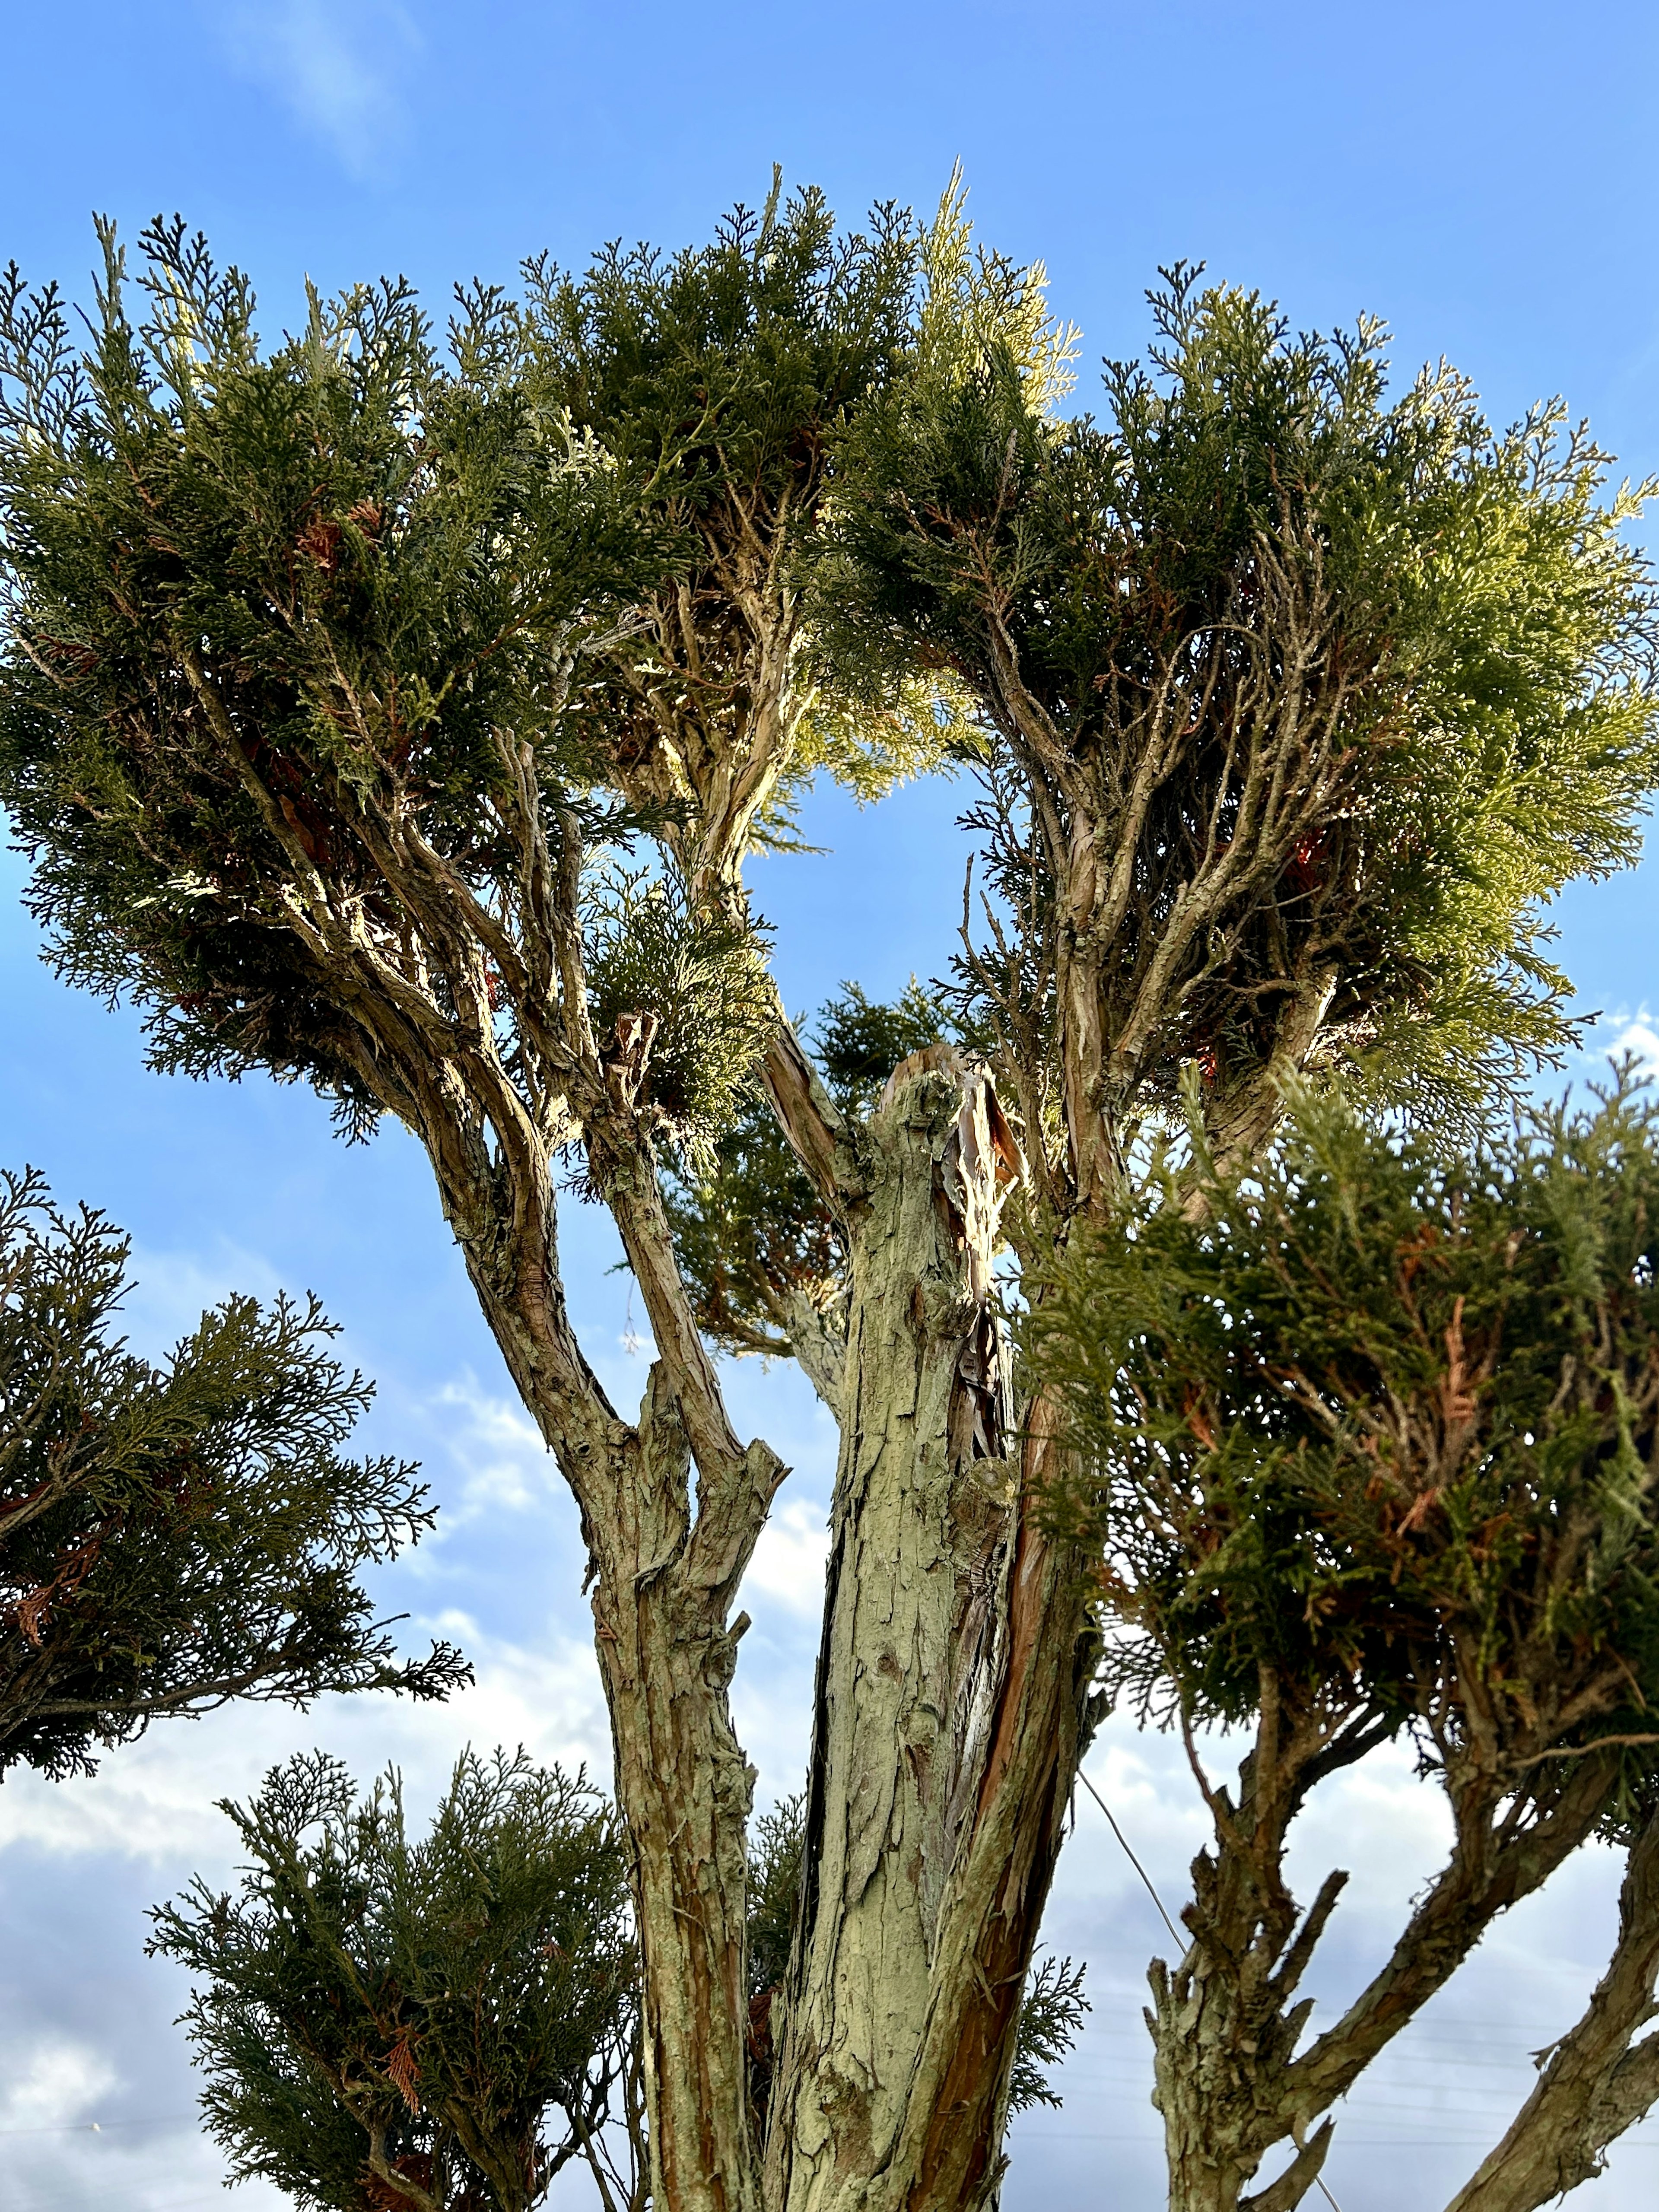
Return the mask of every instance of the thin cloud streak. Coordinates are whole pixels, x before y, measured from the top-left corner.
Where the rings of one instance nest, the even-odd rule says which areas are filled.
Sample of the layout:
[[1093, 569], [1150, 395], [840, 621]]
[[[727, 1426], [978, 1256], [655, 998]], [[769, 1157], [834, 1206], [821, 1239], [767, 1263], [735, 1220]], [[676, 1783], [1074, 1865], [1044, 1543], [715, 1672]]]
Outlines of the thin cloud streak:
[[231, 64], [240, 74], [275, 91], [300, 123], [328, 144], [348, 173], [362, 182], [385, 175], [410, 136], [404, 85], [423, 43], [415, 21], [395, 0], [240, 0], [220, 13], [219, 27]]

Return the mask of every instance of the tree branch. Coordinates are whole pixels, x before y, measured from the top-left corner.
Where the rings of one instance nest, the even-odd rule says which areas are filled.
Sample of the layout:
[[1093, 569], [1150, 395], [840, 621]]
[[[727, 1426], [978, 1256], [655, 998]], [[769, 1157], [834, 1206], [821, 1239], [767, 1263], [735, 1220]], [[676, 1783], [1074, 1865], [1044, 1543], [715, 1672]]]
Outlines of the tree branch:
[[862, 1198], [866, 1186], [864, 1171], [858, 1155], [854, 1125], [842, 1115], [820, 1082], [790, 1024], [780, 1012], [762, 1065], [762, 1080], [784, 1133], [818, 1197], [842, 1222]]
[[1647, 2112], [1659, 2094], [1659, 2041], [1651, 2037], [1632, 2047], [1634, 2037], [1659, 2014], [1654, 1995], [1659, 1977], [1659, 1812], [1650, 1817], [1631, 1850], [1620, 1895], [1619, 1935], [1609, 1965], [1581, 2018], [1550, 2053], [1538, 2084], [1503, 2138], [1452, 2201], [1447, 2212], [1530, 2212], [1602, 2172], [1606, 2147]]

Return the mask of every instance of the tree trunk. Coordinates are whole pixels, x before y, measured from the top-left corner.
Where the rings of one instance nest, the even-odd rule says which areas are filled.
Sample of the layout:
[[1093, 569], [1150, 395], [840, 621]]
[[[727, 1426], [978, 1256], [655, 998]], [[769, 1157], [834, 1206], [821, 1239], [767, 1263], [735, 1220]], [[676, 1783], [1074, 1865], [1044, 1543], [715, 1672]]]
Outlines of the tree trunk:
[[1450, 2203], [1447, 2212], [1533, 2212], [1601, 2172], [1607, 2146], [1646, 2114], [1659, 2095], [1659, 2040], [1646, 2033], [1659, 2009], [1659, 1813], [1650, 1816], [1632, 1848], [1620, 1896], [1619, 1937], [1611, 1961], [1579, 2021], [1550, 2051], [1538, 2053], [1541, 2079], [1504, 2137]]
[[1048, 1541], [1036, 1524], [1030, 1491], [1049, 1444], [1038, 1403], [1024, 1452], [1025, 1481], [1011, 1569], [1002, 1595], [992, 1697], [957, 1863], [939, 1917], [932, 1988], [920, 2042], [903, 2135], [867, 2199], [872, 2212], [981, 2212], [996, 2201], [1019, 2008], [1060, 1845], [1077, 1767], [1087, 1741], [1088, 1698], [1095, 1650], [1087, 1630], [1084, 1579], [1077, 1555]]
[[685, 1572], [686, 1516], [675, 1500], [683, 1494], [690, 1455], [672, 1399], [654, 1366], [629, 1480], [620, 1486], [616, 1522], [598, 1546], [603, 1563], [592, 1595], [597, 1645], [612, 1727], [617, 1793], [631, 1851], [642, 1971], [642, 2053], [651, 2126], [649, 2143], [653, 2203], [680, 2212], [754, 2212], [758, 2202], [749, 2119], [744, 2044], [746, 1869], [743, 1842], [755, 1778], [731, 1726], [727, 1694], [745, 1615], [726, 1627], [724, 1597]]
[[[1163, 2116], [1170, 2212], [1238, 2212], [1242, 2204], [1260, 2212], [1298, 2205], [1316, 2179], [1330, 2140], [1331, 2122], [1323, 2123], [1276, 2182], [1256, 2197], [1243, 2195], [1267, 2148], [1287, 2132], [1275, 2100], [1309, 2007], [1287, 2009], [1283, 1955], [1296, 1917], [1288, 1897], [1262, 1900], [1237, 1861], [1221, 1866], [1202, 1855], [1194, 1868], [1199, 1901], [1188, 1915], [1200, 1932], [1172, 1973], [1160, 1959], [1150, 1972], [1154, 2002], [1147, 2016], [1155, 2050], [1154, 2104]], [[1334, 1900], [1335, 1888], [1328, 1883], [1314, 1912], [1320, 1927]]]
[[654, 1186], [641, 1177], [610, 1193], [665, 1356], [654, 1362], [636, 1427], [611, 1410], [571, 1335], [553, 1261], [550, 1183], [540, 1225], [528, 1221], [506, 1247], [452, 1202], [450, 1210], [483, 1307], [514, 1377], [577, 1498], [588, 1550], [596, 1645], [612, 1729], [617, 1796], [630, 1847], [641, 1966], [642, 2053], [647, 2096], [652, 2202], [666, 2212], [758, 2212], [759, 2176], [748, 2104], [744, 1832], [755, 1778], [732, 1730], [727, 1695], [745, 1616], [727, 1626], [728, 1609], [784, 1468], [766, 1446], [713, 1433], [710, 1404], [688, 1413], [686, 1325], [666, 1309], [647, 1244]]
[[864, 1193], [851, 1218], [851, 1290], [825, 1620], [817, 1680], [800, 1923], [771, 2111], [766, 2200], [781, 2212], [820, 2212], [867, 2203], [904, 2132], [930, 2004], [940, 1911], [964, 1830], [972, 1824], [1006, 1631], [1007, 1558], [1016, 1491], [1003, 1357], [988, 1297], [1000, 1191], [1022, 1167], [988, 1077], [940, 1046], [901, 1064], [865, 1132]]

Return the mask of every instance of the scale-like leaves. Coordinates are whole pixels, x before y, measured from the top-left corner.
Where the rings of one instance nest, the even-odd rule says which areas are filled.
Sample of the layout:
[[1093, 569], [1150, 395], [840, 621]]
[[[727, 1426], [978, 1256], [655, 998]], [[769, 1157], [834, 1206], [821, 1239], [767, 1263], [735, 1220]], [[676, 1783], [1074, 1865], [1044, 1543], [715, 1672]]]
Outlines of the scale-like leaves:
[[38, 1175], [0, 1175], [0, 1770], [20, 1760], [56, 1776], [91, 1769], [97, 1748], [131, 1740], [157, 1715], [203, 1712], [237, 1697], [306, 1704], [325, 1692], [385, 1686], [441, 1698], [470, 1676], [458, 1652], [440, 1644], [427, 1660], [401, 1664], [356, 1576], [415, 1540], [434, 1518], [412, 1468], [386, 1457], [349, 1462], [338, 1451], [368, 1401], [369, 1387], [329, 1355], [333, 1329], [314, 1301], [231, 1299], [208, 1315], [161, 1367], [134, 1356], [113, 1331], [127, 1280], [128, 1242], [97, 1212], [58, 1212]]

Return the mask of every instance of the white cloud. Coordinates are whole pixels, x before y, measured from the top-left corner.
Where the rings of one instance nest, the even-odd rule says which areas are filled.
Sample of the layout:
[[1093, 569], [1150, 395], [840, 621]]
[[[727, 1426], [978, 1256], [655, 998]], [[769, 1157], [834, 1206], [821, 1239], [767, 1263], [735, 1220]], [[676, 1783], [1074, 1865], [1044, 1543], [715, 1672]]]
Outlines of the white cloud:
[[1659, 1026], [1645, 1001], [1634, 1012], [1623, 1008], [1597, 1024], [1587, 1042], [1581, 1056], [1595, 1079], [1606, 1075], [1607, 1060], [1634, 1056], [1646, 1073], [1659, 1074]]
[[1632, 1053], [1650, 1071], [1659, 1072], [1659, 1036], [1644, 1006], [1638, 1016], [1625, 1024], [1607, 1049], [1616, 1056]]
[[795, 1498], [775, 1508], [758, 1540], [744, 1587], [745, 1595], [757, 1591], [780, 1602], [793, 1613], [816, 1618], [822, 1613], [829, 1540], [826, 1510], [821, 1502]]
[[231, 60], [241, 73], [275, 89], [299, 119], [328, 143], [350, 173], [362, 178], [380, 173], [406, 133], [402, 85], [422, 41], [415, 22], [397, 0], [238, 0], [221, 15], [221, 25]]
[[36, 2045], [26, 2056], [21, 2051], [9, 2055], [8, 2077], [0, 2090], [0, 2131], [15, 2132], [73, 2125], [117, 2085], [118, 2076], [101, 2055], [81, 2041], [54, 2038]]
[[544, 1504], [557, 1472], [538, 1429], [520, 1404], [486, 1392], [469, 1370], [444, 1385], [431, 1401], [434, 1407], [457, 1410], [461, 1418], [446, 1440], [449, 1451], [466, 1472], [460, 1502], [447, 1508], [440, 1526], [440, 1534], [450, 1534], [490, 1508], [524, 1511]]
[[222, 1239], [213, 1256], [135, 1245], [128, 1265], [131, 1285], [121, 1304], [116, 1325], [138, 1351], [155, 1360], [163, 1359], [181, 1339], [195, 1331], [205, 1313], [234, 1296], [252, 1295], [270, 1304], [283, 1287], [273, 1265], [262, 1255]]
[[193, 1723], [162, 1721], [137, 1744], [111, 1753], [94, 1776], [54, 1783], [21, 1767], [12, 1770], [0, 1795], [0, 1847], [26, 1844], [57, 1854], [108, 1853], [154, 1863], [221, 1859], [231, 1847], [229, 1830], [216, 1806], [222, 1798], [246, 1799], [270, 1766], [317, 1745], [342, 1758], [362, 1783], [392, 1763], [402, 1769], [411, 1806], [434, 1802], [463, 1747], [520, 1746], [544, 1763], [586, 1764], [592, 1778], [608, 1787], [611, 1762], [603, 1695], [592, 1650], [572, 1637], [556, 1636], [540, 1651], [490, 1639], [472, 1620], [448, 1613], [420, 1625], [461, 1644], [476, 1662], [477, 1682], [441, 1705], [415, 1705], [380, 1695], [325, 1698], [307, 1714], [274, 1705], [241, 1705]]

